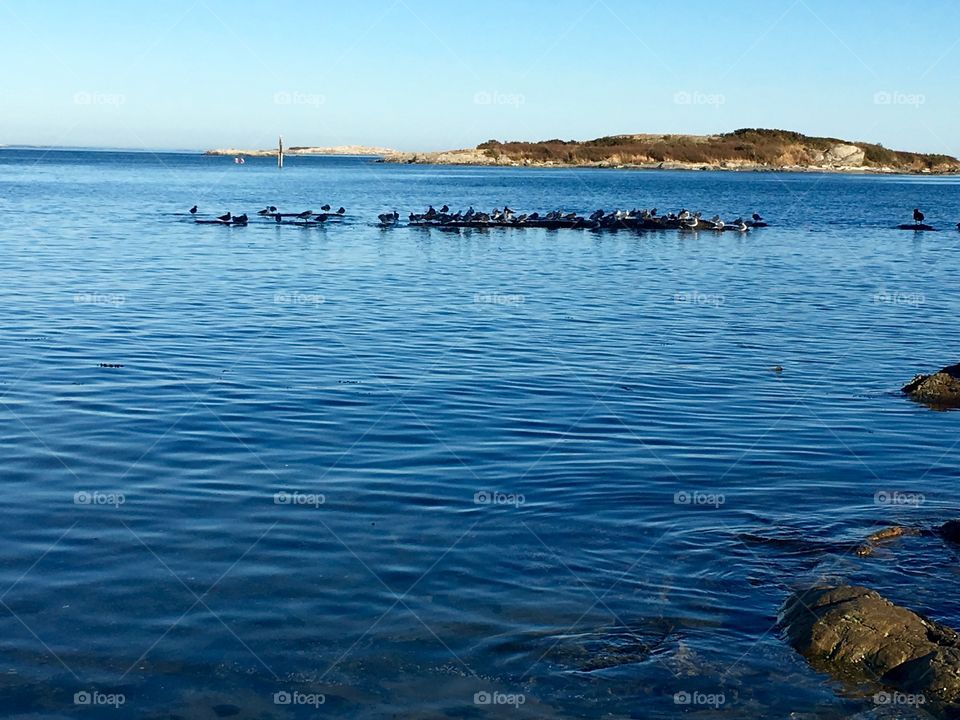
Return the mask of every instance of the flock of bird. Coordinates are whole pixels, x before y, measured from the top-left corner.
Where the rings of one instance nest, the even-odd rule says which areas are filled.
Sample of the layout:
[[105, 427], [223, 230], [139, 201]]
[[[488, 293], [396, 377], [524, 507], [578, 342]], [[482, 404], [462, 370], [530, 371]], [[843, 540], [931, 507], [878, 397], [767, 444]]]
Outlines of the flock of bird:
[[[273, 219], [276, 224], [316, 225], [324, 223], [331, 219], [342, 219], [346, 213], [346, 209], [341, 206], [336, 211], [332, 211], [331, 206], [326, 204], [321, 207], [321, 212], [305, 211], [297, 213], [281, 213], [276, 206], [270, 205], [255, 213], [260, 217]], [[211, 219], [197, 218], [198, 206], [194, 205], [189, 211], [190, 215], [194, 217], [196, 224], [211, 224], [237, 226], [246, 226], [249, 222], [248, 214], [234, 215], [229, 212]]]
[[[502, 227], [555, 229], [614, 229], [705, 231], [731, 231], [744, 233], [754, 228], [768, 227], [759, 213], [754, 213], [749, 221], [740, 217], [731, 221], [725, 221], [718, 215], [708, 219], [700, 213], [682, 209], [678, 212], [661, 215], [656, 208], [651, 209], [615, 210], [610, 212], [600, 209], [588, 216], [557, 210], [543, 214], [537, 213], [518, 213], [508, 206], [493, 209], [489, 214], [470, 207], [467, 211], [452, 212], [445, 203], [438, 211], [431, 204], [424, 213], [409, 213], [408, 227], [443, 228], [479, 228]], [[310, 210], [294, 213], [281, 213], [275, 205], [268, 205], [255, 214], [261, 218], [279, 224], [290, 224], [302, 226], [321, 225], [332, 219], [341, 221], [346, 215], [346, 209], [342, 206], [335, 210], [325, 203], [318, 213]], [[196, 223], [232, 226], [245, 226], [251, 221], [246, 213], [235, 215], [229, 212], [209, 219], [198, 216], [198, 206], [194, 205], [188, 212]], [[902, 230], [935, 230], [926, 223], [926, 215], [916, 207], [913, 211], [913, 224], [903, 224], [896, 227]], [[378, 215], [379, 226], [386, 228], [400, 224], [400, 214], [395, 211]]]
[[[465, 212], [451, 213], [449, 206], [444, 205], [438, 210], [431, 205], [423, 214], [411, 213], [408, 217], [409, 227], [465, 228], [506, 227], [559, 229], [630, 229], [653, 230], [702, 230], [746, 232], [753, 228], [768, 226], [759, 214], [754, 213], [749, 221], [741, 217], [731, 221], [725, 221], [718, 215], [706, 220], [699, 212], [693, 213], [685, 209], [665, 215], [659, 215], [656, 208], [645, 210], [636, 209], [628, 211], [618, 210], [610, 212], [601, 209], [585, 217], [574, 212], [566, 213], [558, 210], [543, 214], [537, 213], [518, 213], [507, 206], [496, 208], [489, 213], [476, 211], [471, 207]], [[399, 224], [400, 214], [394, 211], [377, 216], [382, 227], [391, 227]]]

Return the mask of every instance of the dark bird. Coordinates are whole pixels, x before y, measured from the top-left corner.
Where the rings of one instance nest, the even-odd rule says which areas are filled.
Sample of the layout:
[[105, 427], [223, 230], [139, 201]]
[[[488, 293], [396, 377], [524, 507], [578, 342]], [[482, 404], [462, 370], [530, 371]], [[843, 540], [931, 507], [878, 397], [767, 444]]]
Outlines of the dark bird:
[[754, 214], [753, 212], [752, 218], [754, 222], [763, 222], [763, 218], [759, 215], [761, 214], [755, 212]]
[[396, 223], [399, 219], [399, 213], [395, 211], [391, 213], [384, 213], [379, 215], [378, 217], [382, 225], [391, 225]]
[[248, 223], [248, 217], [245, 213], [240, 216], [236, 216], [232, 219], [234, 224], [245, 225]]
[[440, 210], [441, 213], [448, 213], [449, 211], [449, 206], [445, 204], [444, 204]]
[[230, 212], [229, 212], [224, 215], [217, 217], [217, 220], [219, 220], [223, 222], [228, 222], [231, 220], [232, 216]]
[[273, 216], [275, 220], [278, 224], [282, 222], [282, 218], [281, 214], [278, 213]]
[[329, 211], [331, 210], [331, 206], [328, 204], [324, 204], [326, 205], [321, 206], [321, 210], [325, 212]]
[[344, 215], [346, 211], [345, 208], [341, 206], [337, 211], [337, 214], [340, 215]]
[[918, 209], [914, 209], [913, 213], [913, 217], [915, 224], [919, 224], [923, 223], [925, 219], [925, 215]]
[[296, 216], [300, 219], [308, 219], [314, 213], [311, 211], [305, 211], [300, 213]]
[[272, 214], [277, 212], [277, 206], [268, 206], [258, 212], [258, 215], [264, 216]]
[[197, 213], [198, 209], [199, 208], [195, 205], [189, 210], [190, 214], [191, 214], [195, 215]]

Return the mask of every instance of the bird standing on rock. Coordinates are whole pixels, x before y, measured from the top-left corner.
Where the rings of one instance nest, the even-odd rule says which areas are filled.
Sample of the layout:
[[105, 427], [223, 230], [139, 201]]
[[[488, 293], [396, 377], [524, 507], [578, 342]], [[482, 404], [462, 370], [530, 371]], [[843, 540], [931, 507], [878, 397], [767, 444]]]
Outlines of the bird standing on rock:
[[915, 208], [913, 212], [913, 217], [915, 224], [919, 224], [923, 223], [925, 219], [925, 215], [920, 210]]
[[195, 205], [189, 210], [190, 214], [194, 215], [197, 213], [198, 209], [197, 205]]

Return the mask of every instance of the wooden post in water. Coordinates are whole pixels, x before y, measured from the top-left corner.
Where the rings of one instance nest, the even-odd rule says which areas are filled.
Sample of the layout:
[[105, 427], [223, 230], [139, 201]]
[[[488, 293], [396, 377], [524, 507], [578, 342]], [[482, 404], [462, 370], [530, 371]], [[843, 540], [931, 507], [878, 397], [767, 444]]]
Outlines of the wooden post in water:
[[279, 136], [278, 145], [278, 168], [283, 168], [284, 157], [282, 136]]

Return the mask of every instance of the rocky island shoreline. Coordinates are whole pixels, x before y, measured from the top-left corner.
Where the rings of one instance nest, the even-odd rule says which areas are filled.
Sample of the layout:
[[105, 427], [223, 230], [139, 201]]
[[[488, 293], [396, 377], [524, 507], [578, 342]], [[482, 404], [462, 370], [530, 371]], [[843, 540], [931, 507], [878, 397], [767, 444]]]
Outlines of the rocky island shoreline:
[[641, 169], [873, 173], [888, 174], [960, 174], [960, 160], [950, 156], [889, 150], [878, 144], [847, 141], [834, 138], [812, 137], [789, 131], [760, 129], [742, 129], [729, 133], [714, 135], [665, 135], [647, 134], [611, 136], [587, 141], [550, 140], [537, 143], [488, 141], [472, 149], [419, 153], [388, 153], [381, 161], [395, 163], [523, 167], [583, 167]]
[[[960, 160], [952, 156], [890, 150], [878, 144], [808, 136], [792, 131], [760, 129], [741, 129], [733, 132], [715, 135], [641, 134], [611, 136], [585, 141], [502, 142], [492, 139], [473, 148], [424, 152], [403, 152], [388, 148], [353, 145], [330, 147], [294, 146], [284, 150], [287, 156], [366, 156], [382, 163], [551, 168], [589, 168], [804, 172], [829, 172], [879, 174], [960, 174]], [[205, 151], [206, 156], [265, 157], [276, 156], [278, 149], [248, 150], [227, 148]]]

